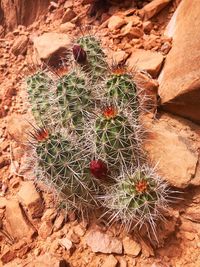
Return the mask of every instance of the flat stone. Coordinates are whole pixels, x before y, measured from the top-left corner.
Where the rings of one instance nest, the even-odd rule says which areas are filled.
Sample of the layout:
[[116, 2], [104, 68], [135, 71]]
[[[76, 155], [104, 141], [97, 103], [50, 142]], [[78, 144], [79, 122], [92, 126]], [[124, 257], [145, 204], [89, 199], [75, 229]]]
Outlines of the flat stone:
[[144, 12], [145, 19], [147, 20], [158, 14], [165, 6], [171, 2], [171, 0], [154, 0], [152, 1], [143, 7], [142, 11]]
[[21, 187], [17, 195], [19, 200], [27, 209], [32, 218], [38, 218], [42, 216], [43, 211], [44, 207], [42, 201], [42, 200], [38, 192], [37, 192], [33, 182], [31, 181], [25, 181], [21, 183]]
[[114, 15], [109, 19], [108, 26], [109, 30], [113, 31], [118, 29], [126, 23], [125, 19], [119, 16], [115, 15]]
[[134, 257], [138, 256], [141, 251], [141, 247], [139, 243], [138, 243], [134, 240], [127, 236], [127, 238], [126, 236], [123, 240], [124, 253], [128, 255], [130, 255]]
[[141, 49], [137, 49], [133, 51], [131, 55], [128, 59], [127, 61], [127, 65], [131, 68], [136, 68], [140, 70], [144, 70], [146, 71], [154, 77], [155, 77], [159, 74], [164, 58], [162, 54], [158, 52], [154, 52], [146, 50]]
[[33, 228], [19, 205], [18, 201], [16, 200], [8, 200], [6, 206], [6, 210], [5, 215], [6, 219], [7, 229], [11, 236], [17, 240], [20, 240], [21, 238], [28, 237], [32, 237], [35, 232], [37, 232]]
[[112, 237], [107, 234], [98, 231], [93, 230], [87, 235], [86, 240], [87, 245], [91, 248], [93, 252], [109, 253], [113, 253], [122, 254], [122, 242], [116, 238], [114, 237]]
[[[150, 162], [154, 163], [157, 167], [157, 171], [162, 177], [166, 181], [173, 186], [180, 188], [184, 188], [192, 184], [196, 185], [200, 184], [199, 156], [198, 150], [199, 144], [199, 137], [198, 133], [200, 129], [199, 127], [184, 119], [173, 116], [172, 115], [162, 114], [161, 118], [153, 123], [150, 124], [149, 133], [146, 140], [145, 144], [145, 148], [148, 153]], [[196, 142], [193, 140], [196, 139]]]
[[102, 267], [116, 267], [118, 263], [117, 259], [112, 255], [109, 255], [106, 259], [104, 263], [103, 262]]
[[173, 16], [167, 28], [166, 35], [173, 38], [173, 45], [166, 58], [164, 67], [159, 77], [159, 81], [160, 85], [159, 90], [159, 94], [161, 98], [161, 103], [164, 109], [173, 113], [190, 119], [200, 124], [200, 51], [199, 47], [200, 33], [199, 29], [200, 27], [200, 1], [193, 1], [191, 6], [191, 0], [183, 0], [180, 4]]
[[36, 49], [39, 59], [43, 60], [47, 60], [54, 56], [59, 56], [60, 54], [68, 49], [69, 49], [71, 43], [70, 39], [67, 34], [51, 32], [49, 33], [45, 33], [42, 35], [33, 39], [34, 47]]

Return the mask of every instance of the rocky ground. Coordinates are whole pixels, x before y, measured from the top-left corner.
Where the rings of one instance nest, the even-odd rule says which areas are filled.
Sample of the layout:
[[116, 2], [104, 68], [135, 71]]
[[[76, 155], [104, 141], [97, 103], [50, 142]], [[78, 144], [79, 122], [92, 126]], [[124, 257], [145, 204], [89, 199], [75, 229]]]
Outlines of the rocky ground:
[[[0, 265], [10, 267], [23, 266], [38, 267], [49, 266], [98, 267], [132, 266], [143, 267], [176, 267], [183, 266], [192, 267], [200, 266], [200, 207], [200, 176], [199, 159], [200, 137], [199, 90], [200, 86], [199, 73], [200, 62], [199, 45], [200, 4], [198, 0], [194, 0], [192, 6], [190, 0], [174, 1], [170, 0], [126, 1], [120, 5], [117, 0], [92, 10], [90, 0], [81, 0], [36, 1], [28, 6], [22, 1], [11, 1], [1, 0], [0, 5], [0, 92], [0, 208]], [[42, 62], [58, 74], [66, 70], [56, 68], [63, 60], [74, 38], [84, 32], [93, 32], [100, 38], [110, 61], [120, 62], [125, 61], [129, 67], [138, 70], [136, 77], [138, 84], [150, 94], [154, 107], [145, 119], [150, 130], [148, 141], [145, 145], [150, 160], [158, 164], [158, 171], [175, 189], [180, 191], [181, 200], [171, 206], [166, 214], [166, 221], [159, 223], [157, 231], [158, 243], [152, 238], [147, 237], [143, 231], [128, 234], [117, 227], [108, 228], [102, 223], [97, 223], [94, 219], [89, 221], [78, 220], [75, 215], [56, 208], [54, 195], [41, 183], [34, 183], [31, 168], [31, 163], [27, 164], [29, 157], [27, 143], [27, 131], [31, 127], [27, 121], [32, 121], [28, 106], [24, 80]]]

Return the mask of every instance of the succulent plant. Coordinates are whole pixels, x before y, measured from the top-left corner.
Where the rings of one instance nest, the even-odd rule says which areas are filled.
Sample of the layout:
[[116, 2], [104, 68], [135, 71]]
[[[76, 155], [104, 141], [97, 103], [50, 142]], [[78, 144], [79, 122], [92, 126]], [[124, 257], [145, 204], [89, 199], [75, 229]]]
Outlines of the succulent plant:
[[71, 72], [60, 79], [57, 86], [57, 90], [58, 100], [60, 107], [61, 115], [62, 119], [65, 123], [70, 121], [72, 128], [81, 133], [83, 126], [85, 117], [90, 110], [93, 104], [90, 90], [87, 88], [86, 81], [83, 76], [79, 75], [75, 72]]
[[[151, 167], [144, 165], [140, 168], [138, 167], [145, 159], [141, 146], [143, 130], [138, 113], [142, 110], [140, 96], [132, 76], [124, 66], [115, 66], [110, 74], [103, 50], [101, 48], [100, 43], [94, 36], [88, 35], [78, 39], [72, 49], [73, 56], [78, 66], [54, 82], [46, 72], [38, 72], [27, 79], [29, 98], [37, 126], [47, 125], [48, 130], [44, 128], [35, 128], [32, 143], [34, 145], [37, 165], [36, 170], [39, 179], [43, 179], [49, 184], [55, 188], [59, 195], [66, 200], [66, 204], [79, 211], [88, 211], [100, 205], [99, 200], [106, 211], [104, 215], [110, 214], [109, 222], [120, 221], [128, 230], [137, 225], [149, 224], [155, 234], [156, 221], [161, 215], [161, 210], [166, 207], [170, 192], [167, 186]], [[99, 111], [106, 102], [106, 107]]]
[[31, 104], [33, 114], [38, 124], [42, 124], [40, 123], [48, 120], [48, 116], [47, 114], [49, 111], [50, 105], [51, 107], [50, 98], [52, 93], [50, 89], [52, 87], [53, 83], [53, 82], [49, 76], [44, 72], [37, 72], [37, 73], [31, 76], [27, 79], [27, 88], [29, 100]]
[[[105, 59], [105, 55], [100, 45], [100, 43], [94, 36], [88, 35], [86, 36], [81, 37], [77, 40], [77, 44], [82, 48], [82, 51], [79, 47], [79, 51], [81, 51], [81, 55], [85, 53], [87, 58], [87, 62], [83, 68], [83, 70], [90, 74], [91, 79], [94, 81], [101, 80], [107, 71], [107, 64]], [[79, 59], [80, 57], [77, 52], [73, 48], [73, 54], [75, 59]], [[82, 55], [81, 58], [82, 60]], [[77, 61], [79, 64], [78, 60]]]
[[96, 144], [96, 154], [111, 166], [114, 168], [119, 168], [120, 164], [125, 165], [130, 165], [134, 163], [136, 158], [135, 149], [137, 144], [134, 138], [134, 130], [130, 124], [127, 118], [122, 114], [113, 106], [107, 106], [103, 111], [101, 115], [97, 117], [95, 122], [94, 129], [94, 135], [96, 139], [95, 146]]
[[50, 133], [45, 129], [37, 129], [33, 135], [35, 140], [35, 144], [38, 166], [41, 176], [41, 172], [44, 176], [44, 178], [47, 182], [55, 187], [61, 195], [65, 197], [68, 203], [74, 208], [78, 210], [84, 210], [85, 207], [89, 207], [95, 204], [95, 199], [94, 195], [98, 192], [98, 187], [95, 182], [91, 177], [89, 171], [88, 160], [88, 156], [79, 148], [74, 146], [59, 133]]
[[149, 224], [155, 235], [156, 233], [156, 221], [160, 218], [162, 218], [162, 210], [166, 208], [168, 204], [169, 198], [170, 190], [167, 184], [155, 173], [155, 169], [144, 165], [142, 167], [123, 172], [116, 179], [116, 184], [112, 185], [107, 189], [107, 193], [101, 197], [102, 205], [107, 209], [104, 215], [109, 214], [109, 223], [117, 222], [121, 222], [127, 230], [131, 230], [137, 225], [141, 227], [144, 224]]
[[110, 99], [118, 105], [121, 106], [130, 106], [132, 110], [135, 114], [138, 114], [139, 102], [138, 104], [137, 97], [136, 85], [133, 80], [133, 79], [130, 74], [126, 73], [122, 73], [115, 71], [115, 72], [111, 74], [108, 78], [106, 82], [106, 91], [105, 96]]

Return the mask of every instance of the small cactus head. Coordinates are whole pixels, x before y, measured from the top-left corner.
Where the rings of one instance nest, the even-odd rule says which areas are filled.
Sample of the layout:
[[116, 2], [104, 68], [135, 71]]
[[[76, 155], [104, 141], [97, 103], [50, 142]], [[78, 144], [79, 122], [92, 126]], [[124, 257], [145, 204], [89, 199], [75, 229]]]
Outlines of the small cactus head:
[[74, 58], [75, 59], [77, 63], [82, 64], [84, 64], [86, 61], [87, 60], [87, 56], [86, 51], [80, 46], [81, 45], [75, 44], [72, 49], [73, 54]]
[[101, 160], [92, 160], [90, 163], [90, 171], [95, 178], [100, 179], [106, 179], [108, 176], [108, 168], [106, 164]]

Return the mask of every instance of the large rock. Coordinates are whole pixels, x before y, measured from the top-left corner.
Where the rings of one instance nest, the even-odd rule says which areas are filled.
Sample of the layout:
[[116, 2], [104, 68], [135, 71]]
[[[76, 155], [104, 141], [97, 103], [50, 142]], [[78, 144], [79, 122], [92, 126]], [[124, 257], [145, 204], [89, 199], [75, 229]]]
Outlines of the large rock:
[[71, 43], [70, 39], [67, 34], [51, 32], [52, 33], [45, 33], [39, 37], [35, 37], [33, 41], [34, 42], [34, 46], [36, 50], [38, 56], [40, 60], [48, 61], [50, 64], [54, 64], [54, 61], [56, 61], [61, 57], [66, 53], [67, 49], [69, 49]]
[[144, 11], [145, 19], [147, 20], [151, 18], [157, 14], [170, 2], [172, 1], [170, 0], [154, 0], [152, 1], [148, 4], [143, 7], [142, 11]]
[[108, 234], [102, 233], [103, 232], [92, 230], [88, 235], [86, 239], [86, 242], [89, 247], [91, 247], [91, 248], [93, 252], [110, 253], [114, 253], [121, 254], [122, 252], [122, 242], [116, 238], [114, 237], [109, 236]]
[[5, 214], [6, 220], [6, 226], [8, 231], [13, 238], [17, 240], [24, 238], [32, 237], [34, 235], [35, 231], [35, 229], [33, 228], [28, 220], [25, 215], [17, 200], [9, 200], [6, 205], [6, 210]]
[[198, 151], [199, 143], [199, 136], [200, 128], [197, 126], [184, 119], [178, 118], [174, 116], [163, 114], [159, 120], [154, 122], [150, 124], [149, 135], [146, 142], [145, 147], [148, 153], [150, 159], [157, 167], [158, 173], [167, 181], [173, 186], [180, 188], [184, 188], [190, 185], [200, 185], [200, 176], [199, 155]]
[[189, 118], [194, 121], [200, 124], [200, 50], [199, 46], [200, 34], [200, 1], [196, 0], [191, 2], [190, 0], [183, 0], [174, 14], [166, 32], [170, 37], [173, 36], [173, 43], [172, 48], [167, 56], [163, 70], [159, 78], [160, 85], [159, 90], [159, 94], [161, 98], [161, 103], [163, 104], [163, 108], [173, 113]]
[[136, 68], [140, 70], [144, 70], [146, 71], [154, 77], [155, 77], [159, 74], [164, 58], [162, 54], [158, 52], [154, 52], [146, 50], [141, 49], [137, 49], [133, 51], [130, 57], [127, 61], [127, 65], [131, 68], [135, 69]]

